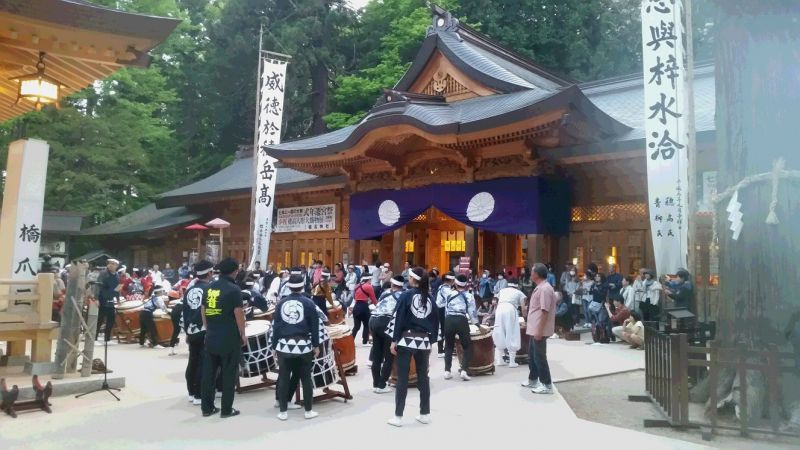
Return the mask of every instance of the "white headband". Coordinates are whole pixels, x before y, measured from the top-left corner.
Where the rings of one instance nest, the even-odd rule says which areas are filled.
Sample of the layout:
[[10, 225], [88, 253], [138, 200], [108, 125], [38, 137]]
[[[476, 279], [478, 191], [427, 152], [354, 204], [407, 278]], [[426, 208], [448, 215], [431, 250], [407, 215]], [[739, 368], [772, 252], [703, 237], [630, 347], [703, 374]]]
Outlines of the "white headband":
[[398, 280], [392, 279], [390, 280], [391, 284], [400, 287], [402, 287], [404, 283]]
[[291, 289], [303, 288], [304, 287], [304, 283], [303, 282], [297, 283], [290, 283], [288, 281], [286, 285]]
[[293, 275], [300, 275], [303, 273], [300, 271], [291, 271], [290, 274]]
[[210, 268], [204, 270], [196, 271], [196, 274], [199, 275], [203, 275], [208, 273], [214, 269], [210, 267]]
[[507, 286], [510, 287], [517, 287], [519, 286], [515, 283], [508, 283]]
[[455, 276], [453, 275], [445, 275], [445, 279], [448, 280], [455, 280]]
[[419, 281], [421, 280], [421, 276], [417, 275], [413, 270], [411, 271], [409, 271], [409, 276], [410, 276], [416, 280]]
[[466, 286], [467, 282], [463, 282], [458, 280], [455, 281], [456, 286], [461, 287], [462, 287]]

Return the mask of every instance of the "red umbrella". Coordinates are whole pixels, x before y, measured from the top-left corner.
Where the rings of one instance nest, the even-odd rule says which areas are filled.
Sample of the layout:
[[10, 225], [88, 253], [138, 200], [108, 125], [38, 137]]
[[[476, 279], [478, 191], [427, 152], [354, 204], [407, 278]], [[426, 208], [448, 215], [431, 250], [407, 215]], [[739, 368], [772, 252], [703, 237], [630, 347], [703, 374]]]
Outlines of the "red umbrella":
[[199, 255], [200, 249], [200, 241], [201, 231], [205, 231], [210, 229], [202, 224], [196, 223], [183, 228], [187, 230], [197, 231], [197, 250]]

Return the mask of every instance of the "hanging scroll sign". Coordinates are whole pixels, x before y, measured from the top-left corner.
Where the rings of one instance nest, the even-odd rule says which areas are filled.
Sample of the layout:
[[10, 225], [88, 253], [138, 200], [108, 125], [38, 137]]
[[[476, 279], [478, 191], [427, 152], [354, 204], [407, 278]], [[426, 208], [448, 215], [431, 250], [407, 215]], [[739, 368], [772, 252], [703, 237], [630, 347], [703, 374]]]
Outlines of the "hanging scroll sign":
[[266, 146], [280, 143], [287, 62], [265, 57], [262, 61], [262, 70], [260, 74], [256, 145], [254, 159], [256, 178], [256, 185], [253, 198], [253, 208], [254, 212], [252, 254], [250, 265], [251, 269], [257, 260], [262, 267], [266, 267], [269, 251], [269, 245], [273, 225], [272, 221], [277, 177], [276, 160], [266, 153]]
[[643, 0], [642, 5], [642, 23], [645, 113], [647, 177], [650, 222], [657, 273], [675, 273], [676, 269], [687, 266], [688, 246], [687, 194], [688, 188], [688, 152], [695, 150], [689, 148], [688, 99], [686, 45], [682, 17], [684, 12], [682, 0]]

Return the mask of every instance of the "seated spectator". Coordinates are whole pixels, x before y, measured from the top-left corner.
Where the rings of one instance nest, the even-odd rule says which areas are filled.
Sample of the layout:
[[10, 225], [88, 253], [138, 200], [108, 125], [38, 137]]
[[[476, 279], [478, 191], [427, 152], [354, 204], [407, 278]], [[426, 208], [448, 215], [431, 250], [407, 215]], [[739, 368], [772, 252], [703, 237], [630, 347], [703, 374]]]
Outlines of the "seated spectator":
[[489, 303], [488, 299], [480, 300], [480, 305], [477, 310], [477, 314], [479, 323], [483, 324], [485, 319], [489, 314], [491, 309]]
[[570, 305], [571, 301], [564, 297], [561, 292], [556, 292], [556, 296], [558, 300], [556, 311], [555, 323], [556, 331], [555, 336], [562, 338], [564, 334], [568, 332], [573, 328], [574, 324], [573, 316], [570, 310]]
[[643, 346], [644, 336], [644, 325], [641, 319], [643, 317], [636, 311], [631, 313], [629, 318], [625, 320], [622, 326], [613, 327], [612, 331], [614, 335], [629, 343], [631, 348], [640, 348]]
[[621, 326], [624, 322], [624, 321], [630, 317], [630, 310], [625, 306], [623, 297], [619, 294], [615, 294], [606, 302], [605, 307], [609, 317], [609, 322], [607, 326], [607, 334], [613, 342], [616, 340], [616, 336], [612, 333], [612, 328], [616, 326]]
[[498, 304], [498, 300], [495, 296], [492, 300], [488, 313], [484, 318], [482, 324], [488, 326], [493, 326], [495, 321], [495, 312]]

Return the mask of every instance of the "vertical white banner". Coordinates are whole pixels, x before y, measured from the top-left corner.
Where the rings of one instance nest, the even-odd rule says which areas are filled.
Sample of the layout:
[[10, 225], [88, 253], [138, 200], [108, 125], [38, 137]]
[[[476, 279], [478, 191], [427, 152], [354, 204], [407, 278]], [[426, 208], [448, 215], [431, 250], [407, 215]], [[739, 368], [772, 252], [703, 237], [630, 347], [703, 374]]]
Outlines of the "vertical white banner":
[[642, 23], [647, 176], [650, 221], [656, 269], [659, 274], [675, 273], [678, 268], [687, 267], [688, 245], [688, 152], [695, 150], [689, 148], [689, 138], [686, 46], [691, 44], [685, 42], [683, 0], [642, 0]]
[[276, 166], [277, 160], [268, 155], [265, 150], [265, 146], [276, 144], [280, 142], [287, 62], [264, 58], [262, 62], [262, 69], [259, 85], [259, 97], [256, 144], [254, 157], [255, 171], [255, 185], [253, 227], [253, 245], [250, 264], [251, 269], [256, 261], [260, 262], [262, 269], [266, 269], [268, 261], [270, 239], [272, 231], [272, 220], [274, 205], [277, 173]]

